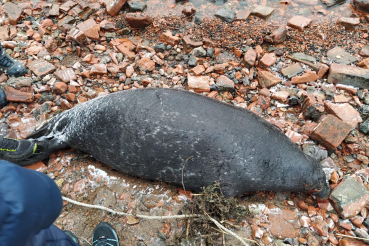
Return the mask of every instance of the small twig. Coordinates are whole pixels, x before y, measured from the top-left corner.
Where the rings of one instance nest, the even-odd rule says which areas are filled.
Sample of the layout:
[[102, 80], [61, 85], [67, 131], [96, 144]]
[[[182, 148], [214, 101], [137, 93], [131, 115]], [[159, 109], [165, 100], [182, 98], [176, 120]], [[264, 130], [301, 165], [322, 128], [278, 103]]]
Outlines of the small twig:
[[317, 66], [310, 62], [298, 59], [293, 57], [289, 55], [287, 55], [287, 59], [288, 58], [295, 61], [303, 63], [311, 67], [313, 70], [318, 71], [319, 69]]
[[182, 178], [182, 182], [183, 190], [186, 191], [185, 189], [184, 180], [184, 170], [185, 166], [189, 159], [193, 158], [193, 156], [191, 156], [187, 158], [184, 163], [182, 167], [182, 176], [181, 174]]
[[236, 228], [240, 228], [240, 226], [236, 225], [235, 225], [232, 223], [228, 221], [224, 221], [224, 223], [225, 223]]
[[92, 244], [86, 239], [82, 237], [79, 238], [83, 239], [88, 245], [92, 246]]
[[219, 233], [211, 233], [213, 234], [208, 234], [197, 236], [199, 237], [194, 238], [195, 240], [201, 238], [211, 237], [217, 235], [219, 235]]
[[216, 220], [212, 218], [204, 211], [204, 212], [208, 217], [217, 227], [223, 231], [228, 233], [234, 237], [238, 240], [244, 245], [247, 245], [246, 241], [252, 242], [260, 246], [256, 241], [250, 239], [242, 238], [233, 232], [226, 228], [222, 225]]
[[187, 222], [186, 234], [186, 238], [188, 238], [190, 225], [190, 219], [188, 219]]
[[369, 241], [369, 239], [368, 238], [364, 238], [351, 236], [346, 235], [337, 233], [335, 235], [349, 238], [361, 240], [365, 241]]

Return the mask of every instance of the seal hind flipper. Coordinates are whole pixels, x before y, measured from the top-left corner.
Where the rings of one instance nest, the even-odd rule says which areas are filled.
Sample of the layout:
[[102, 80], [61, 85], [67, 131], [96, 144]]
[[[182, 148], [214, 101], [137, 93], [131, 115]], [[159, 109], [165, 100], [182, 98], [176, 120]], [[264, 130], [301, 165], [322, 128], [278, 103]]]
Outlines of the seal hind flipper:
[[52, 133], [53, 129], [53, 118], [43, 122], [36, 130], [25, 138], [36, 143], [37, 147], [34, 153], [30, 156], [20, 161], [17, 161], [16, 164], [23, 166], [27, 166], [42, 160], [46, 159], [53, 153], [58, 150], [69, 147], [68, 145], [55, 138]]

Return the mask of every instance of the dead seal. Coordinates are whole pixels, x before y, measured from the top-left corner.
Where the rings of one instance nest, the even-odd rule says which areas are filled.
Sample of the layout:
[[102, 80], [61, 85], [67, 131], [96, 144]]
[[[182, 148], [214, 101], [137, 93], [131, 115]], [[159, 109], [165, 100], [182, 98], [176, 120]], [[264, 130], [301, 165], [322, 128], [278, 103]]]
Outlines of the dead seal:
[[62, 148], [70, 147], [86, 152], [98, 160], [118, 170], [134, 176], [152, 180], [158, 180], [182, 185], [182, 181], [186, 188], [196, 192], [215, 181], [222, 183], [222, 190], [228, 197], [261, 190], [275, 191], [310, 192], [321, 198], [326, 197], [330, 190], [323, 171], [319, 163], [306, 155], [276, 127], [250, 111], [230, 105], [190, 92], [171, 89], [142, 89], [115, 93], [86, 102], [56, 116], [44, 126], [28, 137], [44, 147], [41, 153], [28, 160], [22, 161], [19, 165], [27, 165], [48, 157], [50, 153]]

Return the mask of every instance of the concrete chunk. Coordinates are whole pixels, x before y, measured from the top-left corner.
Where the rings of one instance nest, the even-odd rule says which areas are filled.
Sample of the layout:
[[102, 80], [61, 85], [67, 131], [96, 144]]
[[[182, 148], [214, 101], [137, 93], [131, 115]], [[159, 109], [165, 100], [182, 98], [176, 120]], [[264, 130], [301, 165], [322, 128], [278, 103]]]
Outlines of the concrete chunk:
[[333, 204], [337, 211], [341, 213], [342, 218], [346, 219], [351, 218], [357, 215], [366, 205], [368, 201], [369, 197], [369, 193], [365, 187], [353, 177], [348, 177], [342, 181], [331, 193], [330, 198], [332, 200]]
[[369, 89], [369, 70], [360, 68], [359, 67], [340, 64], [332, 63], [330, 67], [328, 78], [328, 83], [340, 84], [344, 84], [353, 86], [361, 88], [365, 88]]

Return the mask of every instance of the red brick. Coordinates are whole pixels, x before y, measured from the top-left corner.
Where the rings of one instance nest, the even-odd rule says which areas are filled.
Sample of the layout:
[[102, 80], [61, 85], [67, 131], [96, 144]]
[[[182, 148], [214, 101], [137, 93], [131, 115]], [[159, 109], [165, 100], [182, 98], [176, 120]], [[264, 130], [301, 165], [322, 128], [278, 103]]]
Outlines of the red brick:
[[69, 39], [73, 40], [81, 44], [86, 40], [86, 36], [85, 33], [75, 28], [72, 28], [69, 32], [66, 38]]
[[108, 13], [112, 16], [116, 16], [119, 12], [120, 10], [126, 2], [128, 0], [108, 0], [106, 3], [106, 9]]
[[98, 75], [107, 74], [107, 66], [104, 64], [94, 64], [91, 68], [90, 74], [93, 75]]
[[127, 13], [125, 17], [125, 19], [132, 28], [143, 28], [149, 25], [153, 22], [153, 20], [149, 15], [140, 13]]
[[89, 19], [77, 25], [78, 29], [82, 31], [88, 37], [95, 40], [99, 40], [100, 36], [99, 35], [100, 27], [93, 19]]
[[334, 115], [341, 120], [348, 124], [353, 128], [359, 123], [362, 122], [362, 118], [360, 117], [360, 113], [348, 103], [338, 104], [333, 103], [329, 101], [326, 101], [325, 104], [326, 111]]
[[173, 46], [177, 45], [179, 42], [179, 38], [177, 36], [173, 36], [171, 32], [168, 29], [166, 32], [161, 35], [159, 39], [160, 41]]
[[312, 23], [312, 20], [307, 18], [303, 16], [294, 16], [288, 21], [287, 25], [297, 29], [301, 31], [303, 31], [304, 28]]
[[291, 82], [292, 80], [292, 84], [297, 84], [309, 82], [313, 82], [317, 80], [318, 78], [318, 74], [317, 76], [316, 72], [310, 71], [306, 71], [305, 73], [300, 76], [298, 76], [292, 77]]
[[39, 59], [28, 64], [28, 68], [38, 76], [43, 76], [48, 74], [54, 71], [55, 70], [55, 66], [45, 60]]
[[320, 236], [324, 236], [324, 237], [328, 236], [328, 224], [323, 220], [322, 220], [315, 222], [311, 223], [311, 226], [315, 229], [313, 230], [317, 231]]
[[31, 93], [23, 92], [15, 89], [11, 87], [5, 87], [4, 89], [6, 93], [6, 97], [7, 101], [13, 102], [17, 102], [32, 103], [33, 101], [33, 94]]
[[336, 117], [330, 114], [326, 115], [328, 116], [323, 117], [318, 125], [310, 137], [329, 149], [334, 149], [339, 146], [348, 134], [352, 129], [351, 125], [347, 124]]
[[70, 102], [75, 102], [76, 100], [76, 95], [73, 93], [70, 93], [66, 94], [66, 99]]
[[46, 169], [47, 171], [47, 167], [43, 162], [39, 161], [41, 162], [38, 162], [28, 166], [25, 166], [25, 168], [34, 170], [40, 172], [45, 173]]
[[194, 74], [195, 75], [197, 76], [202, 74], [205, 70], [204, 66], [202, 65], [198, 65], [191, 70]]
[[0, 26], [0, 40], [8, 40], [9, 38], [9, 26], [7, 25], [3, 25], [5, 26]]
[[270, 209], [269, 216], [269, 229], [270, 233], [279, 238], [294, 238], [298, 236], [300, 227], [298, 221], [296, 213], [292, 210], [286, 209], [272, 208], [274, 209]]
[[254, 66], [255, 64], [257, 53], [251, 48], [245, 53], [244, 58], [244, 62], [250, 66]]
[[339, 246], [366, 246], [369, 245], [365, 243], [365, 242], [357, 240], [345, 239], [341, 239], [339, 242]]
[[58, 94], [62, 94], [66, 92], [68, 88], [67, 84], [63, 82], [56, 82], [54, 85], [53, 89], [53, 93]]
[[140, 69], [142, 71], [153, 71], [155, 68], [155, 62], [151, 60], [147, 57], [143, 57], [143, 58], [137, 61], [137, 65]]
[[264, 67], [269, 67], [274, 65], [277, 59], [275, 54], [273, 53], [268, 53], [264, 55], [260, 60], [260, 65]]
[[4, 4], [3, 8], [3, 12], [5, 13], [9, 20], [9, 24], [13, 25], [17, 25], [17, 23], [22, 13], [22, 9], [21, 7], [10, 2], [8, 2]]
[[135, 45], [129, 40], [127, 39], [122, 43], [115, 47], [120, 51], [118, 52], [120, 52], [126, 56], [130, 59], [136, 58], [135, 57], [135, 52], [133, 50], [135, 49]]
[[70, 82], [72, 80], [76, 80], [77, 78], [75, 74], [73, 69], [71, 68], [65, 68], [67, 69], [57, 70], [54, 74], [55, 76], [64, 82]]
[[258, 73], [258, 80], [260, 85], [265, 88], [265, 87], [268, 88], [273, 86], [283, 81], [279, 78], [273, 75], [271, 72], [267, 71], [261, 71], [261, 69]]
[[203, 42], [201, 41], [194, 41], [192, 40], [190, 35], [188, 35], [183, 37], [183, 43], [184, 41], [183, 47], [185, 52], [188, 53], [194, 48], [199, 47], [203, 45]]
[[209, 83], [210, 77], [208, 76], [192, 76], [188, 75], [188, 89], [191, 89], [198, 93], [206, 92], [210, 92], [210, 87]]

